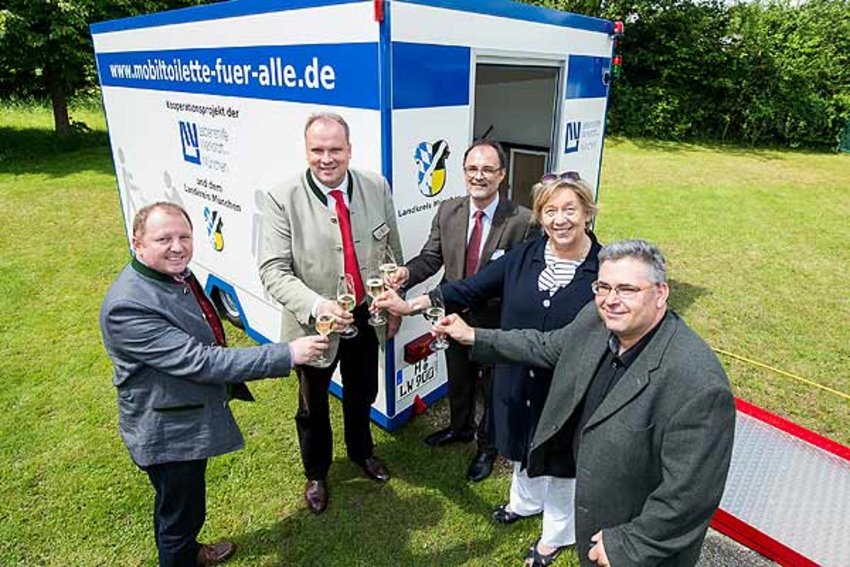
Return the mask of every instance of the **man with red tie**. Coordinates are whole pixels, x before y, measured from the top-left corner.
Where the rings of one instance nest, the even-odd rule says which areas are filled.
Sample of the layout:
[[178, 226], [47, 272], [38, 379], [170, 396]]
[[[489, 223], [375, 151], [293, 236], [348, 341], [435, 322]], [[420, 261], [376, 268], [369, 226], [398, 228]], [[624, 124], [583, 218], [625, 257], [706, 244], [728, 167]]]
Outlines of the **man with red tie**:
[[[348, 168], [352, 153], [348, 123], [338, 114], [325, 112], [311, 115], [305, 125], [306, 171], [274, 187], [265, 195], [259, 273], [265, 289], [283, 308], [282, 331], [285, 340], [313, 334], [317, 317], [332, 313], [340, 327], [355, 325], [359, 333], [350, 339], [333, 333], [327, 354], [328, 366], [303, 366], [296, 369], [299, 379], [299, 406], [295, 419], [306, 478], [305, 499], [310, 512], [319, 514], [325, 510], [328, 501], [327, 474], [332, 461], [332, 436], [328, 403], [328, 389], [335, 366], [340, 365], [343, 389], [344, 437], [348, 458], [361, 466], [368, 477], [378, 482], [385, 482], [390, 478], [386, 466], [374, 455], [370, 424], [370, 409], [378, 390], [378, 332], [392, 338], [400, 321], [391, 317], [386, 328], [370, 327], [363, 284], [368, 274], [383, 262], [388, 248], [400, 262], [402, 253], [389, 184], [379, 174]], [[345, 274], [350, 275], [354, 283], [355, 307], [350, 313], [335, 301], [338, 281]]]
[[[483, 139], [474, 142], [465, 152], [463, 163], [467, 195], [446, 200], [440, 204], [432, 222], [429, 238], [418, 255], [397, 271], [396, 282], [408, 289], [437, 273], [441, 267], [445, 268], [443, 282], [455, 281], [473, 275], [491, 261], [496, 260], [515, 244], [525, 239], [529, 231], [531, 211], [499, 196], [499, 187], [506, 174], [506, 154], [497, 142]], [[490, 475], [496, 453], [488, 429], [489, 366], [483, 366], [468, 360], [468, 348], [453, 342], [446, 352], [450, 409], [450, 425], [426, 437], [425, 441], [428, 445], [436, 447], [458, 442], [470, 442], [477, 437], [477, 451], [467, 471], [468, 480], [478, 482]], [[497, 299], [461, 315], [475, 325], [487, 328], [499, 328], [500, 303]], [[476, 388], [479, 376], [484, 389], [484, 412], [477, 426], [475, 422]]]

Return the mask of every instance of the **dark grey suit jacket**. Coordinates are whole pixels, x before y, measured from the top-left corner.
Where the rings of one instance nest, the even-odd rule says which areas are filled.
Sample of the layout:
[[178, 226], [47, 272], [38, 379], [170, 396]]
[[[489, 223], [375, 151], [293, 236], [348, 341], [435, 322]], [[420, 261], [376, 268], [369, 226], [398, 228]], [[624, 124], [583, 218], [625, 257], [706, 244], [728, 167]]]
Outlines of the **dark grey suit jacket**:
[[[697, 561], [708, 524], [722, 497], [731, 456], [735, 421], [734, 401], [726, 375], [709, 346], [676, 315], [669, 311], [655, 335], [593, 414], [581, 434], [576, 477], [576, 532], [581, 565], [591, 565], [587, 557], [589, 538], [601, 529], [608, 558], [613, 566], [693, 566]], [[547, 464], [571, 451], [571, 439], [565, 439], [564, 428], [582, 400], [606, 347], [609, 334], [593, 305], [589, 304], [568, 327], [546, 333], [533, 330], [499, 331], [477, 330], [471, 357], [482, 362], [521, 362], [555, 369], [552, 384], [532, 442], [528, 466], [530, 475], [547, 474]]]
[[215, 338], [196, 300], [187, 287], [147, 268], [137, 269], [128, 264], [110, 288], [101, 308], [100, 323], [104, 344], [114, 366], [113, 384], [117, 387], [120, 432], [134, 462], [142, 467], [154, 464], [206, 458], [236, 450], [243, 446], [243, 439], [228, 405], [226, 383], [240, 383], [267, 376], [288, 376], [291, 369], [288, 343], [278, 343], [246, 348], [224, 348], [216, 345]]
[[[412, 287], [437, 273], [441, 267], [445, 267], [444, 281], [456, 281], [464, 278], [466, 258], [466, 241], [470, 212], [470, 196], [461, 196], [441, 202], [433, 219], [429, 237], [419, 254], [405, 265], [411, 274], [405, 288]], [[495, 211], [491, 226], [480, 257], [480, 269], [489, 263], [495, 251], [500, 250], [506, 252], [515, 244], [524, 240], [530, 233], [531, 211], [502, 197]], [[500, 301], [496, 298], [480, 308], [473, 311], [472, 320], [474, 324], [489, 327], [497, 327], [499, 322]]]

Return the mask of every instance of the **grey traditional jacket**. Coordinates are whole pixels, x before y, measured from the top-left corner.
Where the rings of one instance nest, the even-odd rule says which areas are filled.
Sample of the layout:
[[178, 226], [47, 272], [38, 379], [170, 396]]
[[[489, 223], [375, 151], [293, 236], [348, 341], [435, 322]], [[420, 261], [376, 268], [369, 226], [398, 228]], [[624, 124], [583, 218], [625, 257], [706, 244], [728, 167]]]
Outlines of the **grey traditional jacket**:
[[[735, 421], [734, 401], [726, 375], [710, 348], [674, 313], [668, 312], [654, 336], [601, 403], [582, 431], [577, 461], [575, 502], [578, 555], [582, 565], [592, 565], [587, 558], [590, 537], [601, 529], [608, 558], [614, 567], [693, 566], [697, 561], [708, 524], [722, 497], [731, 456]], [[545, 474], [553, 462], [570, 452], [572, 435], [565, 427], [580, 404], [606, 348], [609, 335], [593, 303], [588, 305], [568, 327], [546, 333], [533, 330], [497, 331], [477, 329], [471, 357], [484, 362], [520, 362], [554, 369], [553, 381], [531, 445], [528, 467], [530, 476]]]
[[133, 260], [121, 273], [108, 292], [101, 308], [100, 325], [104, 343], [114, 367], [113, 385], [117, 388], [120, 432], [134, 462], [141, 467], [159, 463], [207, 458], [236, 450], [243, 446], [243, 439], [229, 407], [225, 383], [238, 383], [269, 376], [288, 376], [291, 370], [288, 344], [274, 344], [245, 348], [227, 348], [216, 345], [214, 335], [197, 302], [188, 287]]
[[[318, 298], [334, 299], [339, 276], [345, 273], [342, 239], [336, 214], [329, 209], [325, 196], [307, 178], [308, 170], [272, 188], [265, 196], [263, 207], [262, 243], [258, 261], [260, 276], [266, 292], [283, 305], [282, 334], [286, 340], [317, 333], [312, 326], [311, 309]], [[401, 264], [403, 258], [395, 211], [387, 181], [379, 174], [353, 169], [349, 171], [349, 210], [355, 251], [364, 285], [370, 269], [376, 269], [383, 261], [385, 249], [391, 249], [397, 262]], [[338, 335], [332, 333], [326, 357], [333, 360], [338, 344]]]

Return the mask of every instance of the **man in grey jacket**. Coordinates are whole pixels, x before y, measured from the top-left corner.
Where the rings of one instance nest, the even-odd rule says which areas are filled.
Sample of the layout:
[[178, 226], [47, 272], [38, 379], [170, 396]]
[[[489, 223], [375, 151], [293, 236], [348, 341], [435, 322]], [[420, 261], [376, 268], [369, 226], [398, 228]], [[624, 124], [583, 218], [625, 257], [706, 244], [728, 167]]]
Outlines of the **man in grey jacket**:
[[[708, 524], [722, 497], [731, 456], [735, 421], [734, 401], [726, 375], [709, 346], [666, 306], [669, 293], [664, 258], [656, 247], [642, 240], [615, 242], [601, 249], [598, 281], [594, 282], [595, 306], [588, 305], [569, 326], [547, 333], [530, 330], [502, 331], [472, 329], [452, 315], [434, 330], [446, 333], [464, 344], [472, 344], [471, 357], [484, 361], [533, 364], [554, 369], [553, 382], [534, 436], [527, 464], [529, 476], [542, 475], [553, 465], [573, 467], [576, 477], [575, 510], [579, 560], [583, 566], [692, 566], [697, 562]], [[535, 545], [529, 552], [527, 565], [548, 565], [561, 550]]]
[[[334, 113], [324, 112], [311, 115], [306, 122], [304, 134], [307, 168], [270, 189], [264, 197], [262, 237], [259, 259], [259, 273], [266, 292], [282, 306], [282, 336], [289, 339], [311, 333], [319, 316], [333, 316], [342, 327], [355, 327], [358, 331], [356, 336], [332, 335], [327, 358], [331, 364], [302, 366], [297, 369], [299, 384], [299, 407], [295, 418], [306, 479], [304, 498], [310, 512], [320, 514], [326, 509], [329, 498], [327, 477], [333, 458], [333, 436], [329, 412], [328, 389], [335, 368], [339, 365], [343, 391], [342, 404], [345, 446], [349, 459], [360, 466], [367, 477], [377, 482], [389, 481], [389, 470], [375, 453], [370, 427], [370, 411], [378, 393], [379, 333], [390, 339], [400, 323], [397, 318], [389, 318], [387, 326], [378, 328], [369, 324], [364, 284], [392, 254], [398, 263], [403, 260], [394, 207], [388, 182], [379, 174], [349, 167], [352, 154], [349, 127], [343, 117]], [[336, 302], [339, 277], [349, 276], [354, 289], [353, 307], [349, 312]]]
[[175, 204], [158, 203], [142, 208], [134, 218], [132, 243], [136, 255], [109, 289], [100, 311], [100, 324], [104, 343], [114, 367], [113, 383], [117, 389], [120, 433], [134, 463], [146, 472], [156, 492], [154, 507], [154, 530], [160, 566], [214, 565], [231, 557], [236, 546], [228, 541], [205, 546], [196, 541], [205, 519], [205, 471], [208, 458], [240, 449], [245, 444], [228, 404], [230, 398], [252, 399], [244, 382], [264, 377], [288, 375], [294, 365], [304, 364], [327, 348], [327, 338], [316, 336], [304, 337], [287, 344], [272, 344], [247, 348], [226, 348], [223, 328], [215, 311], [188, 266], [193, 254], [192, 224], [187, 212]]

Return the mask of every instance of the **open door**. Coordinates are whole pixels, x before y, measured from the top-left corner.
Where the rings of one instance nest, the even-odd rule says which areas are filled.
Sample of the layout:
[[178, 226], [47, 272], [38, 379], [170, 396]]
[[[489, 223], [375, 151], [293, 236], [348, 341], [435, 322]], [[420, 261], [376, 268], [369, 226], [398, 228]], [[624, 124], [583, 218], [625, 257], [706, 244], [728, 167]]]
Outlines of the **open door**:
[[549, 168], [552, 158], [559, 99], [558, 95], [562, 68], [560, 62], [553, 61], [551, 65], [533, 65], [500, 61], [496, 63], [477, 63], [475, 69], [473, 138], [486, 138], [500, 142], [508, 155], [508, 171], [500, 190], [501, 195], [530, 208], [532, 201], [531, 188]]

